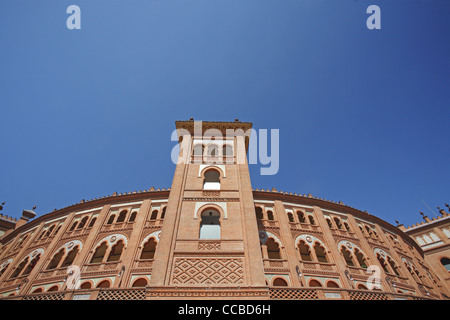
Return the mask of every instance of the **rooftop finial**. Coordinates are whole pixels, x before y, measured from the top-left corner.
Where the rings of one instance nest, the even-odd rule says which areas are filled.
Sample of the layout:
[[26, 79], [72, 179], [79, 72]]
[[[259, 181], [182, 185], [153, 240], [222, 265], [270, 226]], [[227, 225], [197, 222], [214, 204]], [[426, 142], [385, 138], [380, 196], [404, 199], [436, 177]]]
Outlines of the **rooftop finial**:
[[3, 210], [3, 205], [4, 207], [5, 203], [4, 201], [0, 206], [0, 211]]
[[35, 204], [32, 209], [34, 211], [37, 207]]

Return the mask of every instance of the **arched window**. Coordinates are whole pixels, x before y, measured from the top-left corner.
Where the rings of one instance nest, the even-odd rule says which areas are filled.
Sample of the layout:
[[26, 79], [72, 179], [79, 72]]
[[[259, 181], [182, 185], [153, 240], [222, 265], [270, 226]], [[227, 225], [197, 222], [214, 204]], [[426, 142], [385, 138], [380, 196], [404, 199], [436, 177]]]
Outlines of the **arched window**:
[[59, 225], [54, 233], [54, 235], [57, 235], [59, 231], [60, 230], [62, 225]]
[[148, 285], [148, 281], [144, 278], [140, 278], [136, 280], [135, 280], [132, 285], [132, 287], [146, 287]]
[[301, 240], [298, 247], [302, 262], [303, 261], [312, 261], [311, 252], [310, 247], [304, 242], [306, 241]]
[[142, 251], [140, 258], [140, 259], [147, 260], [154, 259], [155, 251], [156, 251], [157, 243], [154, 239], [155, 238], [150, 238], [144, 245]]
[[99, 246], [97, 247], [94, 253], [90, 262], [91, 263], [101, 263], [103, 260], [105, 254], [108, 247], [106, 242], [104, 242]]
[[196, 144], [193, 149], [193, 155], [196, 156], [203, 156], [204, 150], [204, 146], [201, 144]]
[[342, 225], [340, 219], [336, 217], [335, 216], [334, 220], [338, 229], [340, 230], [342, 229]]
[[349, 226], [347, 222], [344, 222], [344, 226], [346, 230], [350, 232], [351, 231]]
[[282, 278], [278, 277], [277, 278], [273, 280], [273, 286], [280, 287], [286, 287], [288, 286], [287, 282]]
[[18, 277], [27, 264], [29, 260], [29, 257], [28, 257], [22, 261], [15, 270], [11, 277], [12, 278]]
[[23, 274], [22, 274], [23, 276], [28, 275], [30, 274], [39, 261], [41, 256], [40, 252], [36, 257], [32, 259], [26, 268]]
[[322, 285], [318, 280], [312, 279], [311, 281], [310, 279], [309, 286], [312, 287], [322, 287]]
[[367, 268], [367, 264], [366, 259], [364, 255], [361, 251], [356, 248], [355, 249], [355, 256], [361, 268]]
[[213, 209], [208, 209], [203, 211], [201, 215], [201, 221], [200, 226], [199, 239], [220, 239], [220, 233], [221, 229], [220, 224], [220, 215], [218, 211]]
[[262, 220], [263, 218], [263, 212], [261, 207], [255, 207], [256, 217], [258, 220]]
[[297, 216], [300, 223], [304, 223], [306, 222], [305, 219], [304, 213], [301, 211], [297, 211]]
[[394, 272], [397, 276], [401, 276], [400, 275], [398, 271], [398, 267], [392, 258], [388, 256], [387, 259], [388, 262]]
[[83, 218], [78, 226], [78, 230], [79, 229], [85, 228], [84, 227], [86, 224], [88, 220], [88, 217], [87, 216]]
[[164, 219], [166, 211], [166, 207], [165, 206], [162, 210], [160, 218], [161, 220]]
[[292, 213], [290, 212], [288, 212], [288, 218], [289, 222], [293, 223], [294, 222], [294, 218]]
[[110, 282], [108, 280], [104, 280], [100, 282], [96, 287], [97, 288], [110, 288]]
[[61, 260], [65, 253], [65, 251], [66, 250], [62, 249], [55, 254], [50, 262], [50, 263], [47, 268], [47, 270], [56, 269], [59, 264]]
[[269, 210], [268, 212], [267, 210], [267, 214], [268, 220], [269, 220], [273, 221], [274, 219], [273, 212]]
[[52, 225], [47, 231], [45, 235], [45, 237], [49, 237], [51, 234], [55, 227], [55, 225]]
[[129, 221], [130, 222], [134, 222], [136, 218], [137, 212], [135, 211], [133, 211], [130, 216]]
[[76, 227], [78, 223], [76, 220], [72, 225], [70, 229], [69, 230], [69, 231], [73, 231]]
[[331, 220], [328, 218], [326, 218], [326, 221], [330, 229], [331, 228], [332, 230], [333, 226]]
[[118, 217], [117, 222], [117, 223], [121, 223], [125, 221], [126, 219], [127, 212], [128, 211], [125, 210], [121, 211]]
[[311, 216], [308, 216], [309, 221], [311, 225], [315, 225], [315, 222], [313, 216], [309, 215]]
[[91, 285], [90, 281], [85, 281], [87, 282], [82, 283], [80, 287], [80, 289], [86, 289], [84, 290], [88, 289], [91, 289], [92, 285]]
[[365, 226], [366, 231], [369, 236], [373, 235], [372, 234], [372, 232], [370, 228], [371, 227]]
[[387, 264], [384, 259], [380, 256], [381, 255], [377, 253], [376, 255], [379, 262], [383, 269], [386, 273], [390, 273], [389, 268], [388, 270]]
[[339, 288], [339, 285], [335, 282], [330, 280], [330, 281], [327, 282], [326, 286], [329, 288]]
[[124, 242], [121, 240], [119, 240], [112, 248], [110, 252], [108, 257], [107, 262], [119, 261], [124, 247]]
[[368, 289], [365, 285], [361, 284], [358, 284], [357, 289], [362, 290], [368, 290]]
[[447, 271], [450, 271], [450, 259], [446, 257], [444, 257], [440, 259], [441, 264], [442, 264]]
[[222, 149], [223, 153], [224, 158], [225, 157], [229, 157], [233, 156], [233, 150], [232, 146], [228, 145], [224, 145]]
[[151, 215], [150, 220], [155, 220], [157, 219], [158, 211], [159, 210], [153, 210]]
[[108, 221], [107, 224], [109, 225], [113, 223], [115, 218], [115, 215], [114, 214], [110, 216]]
[[204, 174], [204, 178], [203, 189], [206, 190], [220, 190], [220, 173], [216, 170], [212, 169], [208, 169]]
[[90, 222], [88, 228], [92, 228], [96, 221], [96, 220], [95, 216]]
[[43, 289], [42, 288], [38, 288], [36, 289], [31, 293], [39, 293], [43, 292]]
[[343, 245], [341, 248], [341, 252], [347, 265], [350, 266], [354, 266], [354, 264], [351, 252], [347, 250]]
[[62, 264], [62, 267], [66, 267], [72, 265], [72, 264], [76, 257], [79, 251], [79, 246], [75, 246], [71, 251], [69, 251], [67, 255]]
[[56, 284], [54, 287], [53, 285], [50, 289], [49, 288], [47, 292], [53, 292], [58, 291], [58, 287]]
[[212, 144], [214, 145], [209, 145], [208, 148], [207, 155], [210, 157], [214, 157], [219, 155], [218, 149], [217, 145], [216, 145]]
[[328, 263], [328, 258], [327, 260], [326, 252], [324, 247], [319, 244], [321, 243], [316, 242], [314, 246], [314, 250], [317, 258], [318, 260], [318, 262], [327, 263]]
[[273, 238], [269, 238], [266, 243], [268, 255], [269, 260], [270, 259], [281, 259], [281, 255], [279, 245]]

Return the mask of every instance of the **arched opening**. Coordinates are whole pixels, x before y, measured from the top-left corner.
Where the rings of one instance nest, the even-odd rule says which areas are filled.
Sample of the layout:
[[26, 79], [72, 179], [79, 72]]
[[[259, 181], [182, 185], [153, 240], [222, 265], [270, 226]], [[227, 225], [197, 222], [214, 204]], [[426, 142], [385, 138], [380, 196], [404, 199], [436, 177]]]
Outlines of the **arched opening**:
[[12, 275], [11, 278], [15, 278], [15, 277], [19, 276], [19, 275], [27, 264], [29, 260], [29, 257], [28, 257], [22, 261], [15, 270]]
[[341, 248], [341, 252], [347, 265], [350, 266], [354, 266], [354, 264], [351, 252], [347, 250], [343, 245]]
[[293, 223], [294, 222], [294, 218], [292, 213], [290, 212], [288, 212], [288, 219], [290, 223]]
[[270, 259], [281, 259], [281, 255], [279, 245], [273, 238], [269, 238], [266, 243], [268, 255], [269, 260]]
[[343, 229], [342, 228], [342, 226], [341, 222], [339, 218], [335, 217], [334, 220], [336, 225], [339, 230]]
[[304, 213], [301, 211], [297, 211], [297, 216], [300, 223], [304, 223], [306, 222]]
[[330, 280], [330, 281], [327, 282], [326, 287], [331, 288], [339, 288], [339, 285], [335, 282]]
[[446, 257], [444, 257], [440, 259], [440, 261], [444, 268], [448, 271], [450, 271], [450, 259]]
[[78, 229], [80, 229], [84, 228], [88, 220], [88, 217], [87, 216], [83, 218], [78, 226]]
[[126, 220], [127, 212], [128, 211], [125, 210], [121, 211], [118, 217], [117, 222], [117, 223], [121, 223], [125, 221]]
[[130, 216], [129, 221], [130, 222], [134, 222], [136, 218], [137, 212], [135, 211], [133, 211]]
[[73, 231], [76, 227], [78, 223], [76, 220], [72, 225], [70, 229], [69, 230], [69, 231]]
[[149, 260], [154, 259], [154, 256], [156, 251], [157, 243], [153, 237], [152, 237], [144, 244], [140, 258], [140, 259], [145, 260]]
[[61, 260], [65, 253], [65, 251], [66, 250], [62, 249], [55, 254], [50, 262], [50, 263], [47, 268], [47, 270], [56, 269], [59, 264]]
[[328, 218], [326, 218], [326, 221], [330, 229], [333, 229], [333, 226], [331, 220]]
[[390, 273], [389, 268], [388, 270], [387, 264], [384, 259], [380, 256], [381, 255], [377, 253], [377, 255], [376, 253], [377, 259], [385, 272], [388, 273]]
[[146, 287], [148, 285], [148, 281], [144, 278], [140, 278], [136, 280], [135, 280], [132, 285], [132, 287]]
[[344, 226], [346, 230], [350, 232], [351, 231], [349, 226], [347, 222], [344, 222]]
[[356, 248], [355, 249], [355, 255], [358, 262], [361, 268], [367, 268], [367, 264], [366, 259], [364, 255], [361, 251]]
[[55, 225], [52, 225], [47, 231], [45, 235], [45, 237], [49, 237], [51, 234], [55, 227]]
[[212, 169], [208, 169], [204, 174], [204, 178], [203, 189], [206, 190], [220, 190], [220, 173], [216, 170]]
[[66, 267], [72, 265], [72, 264], [76, 257], [79, 251], [79, 247], [77, 246], [75, 246], [67, 255], [62, 264], [62, 267]]
[[99, 246], [97, 247], [94, 253], [90, 262], [91, 263], [101, 263], [103, 260], [105, 254], [108, 247], [106, 242], [104, 242]]
[[161, 220], [165, 218], [166, 208], [167, 207], [164, 207], [161, 212], [160, 220], [161, 218]]
[[267, 211], [267, 214], [268, 220], [272, 221], [274, 220], [274, 216], [272, 211], [268, 210], [270, 211]]
[[314, 217], [310, 215], [311, 216], [308, 216], [309, 221], [311, 225], [315, 225]]
[[56, 284], [54, 287], [53, 285], [50, 289], [49, 288], [47, 292], [53, 292], [58, 291], [58, 287]]
[[28, 275], [30, 274], [39, 261], [41, 256], [41, 254], [38, 254], [34, 259], [30, 261], [30, 262], [26, 268], [23, 274], [22, 274], [23, 276]]
[[214, 209], [208, 209], [203, 211], [201, 215], [201, 219], [199, 235], [199, 239], [220, 239], [221, 228], [220, 225], [220, 215], [218, 211]]
[[109, 288], [110, 286], [110, 282], [108, 280], [104, 280], [100, 282], [96, 287], [97, 288]]
[[387, 259], [388, 262], [391, 267], [391, 268], [397, 276], [401, 276], [400, 275], [398, 271], [398, 267], [391, 257], [388, 256]]
[[328, 263], [328, 261], [326, 251], [324, 247], [318, 242], [316, 242], [314, 246], [314, 250], [317, 258], [318, 260], [318, 262], [327, 263]]
[[90, 222], [88, 228], [92, 228], [96, 221], [96, 220], [95, 216]]
[[92, 285], [91, 285], [90, 281], [85, 281], [87, 282], [82, 283], [80, 287], [80, 289], [86, 289], [84, 290], [88, 289], [91, 289]]
[[362, 290], [368, 290], [368, 289], [365, 285], [361, 284], [358, 284], [357, 289]]
[[310, 279], [309, 286], [312, 287], [322, 287], [322, 285], [318, 280], [312, 279], [311, 281]]
[[110, 252], [108, 257], [107, 262], [119, 261], [124, 247], [124, 243], [123, 240], [119, 240], [112, 248]]
[[153, 210], [151, 215], [150, 220], [155, 220], [157, 219], [158, 211], [159, 210]]
[[263, 218], [263, 212], [261, 207], [255, 207], [256, 217], [258, 220], [262, 220]]
[[42, 293], [43, 291], [43, 289], [42, 288], [38, 288], [36, 289], [31, 293]]
[[113, 223], [115, 218], [115, 215], [111, 215], [109, 218], [109, 219], [107, 223], [109, 225]]
[[299, 243], [298, 247], [302, 262], [303, 261], [312, 261], [311, 252], [310, 247], [304, 242], [306, 241], [301, 240]]
[[208, 146], [207, 155], [210, 157], [215, 157], [219, 155], [219, 154], [218, 150], [219, 152], [218, 146], [213, 144], [214, 145], [210, 145]]
[[282, 278], [278, 277], [273, 280], [273, 286], [278, 287], [286, 287], [288, 286], [287, 281]]
[[224, 145], [222, 149], [223, 155], [225, 157], [229, 157], [233, 156], [233, 150], [232, 146], [228, 145]]
[[201, 144], [196, 144], [193, 149], [193, 155], [196, 156], [203, 156], [204, 150], [204, 146]]

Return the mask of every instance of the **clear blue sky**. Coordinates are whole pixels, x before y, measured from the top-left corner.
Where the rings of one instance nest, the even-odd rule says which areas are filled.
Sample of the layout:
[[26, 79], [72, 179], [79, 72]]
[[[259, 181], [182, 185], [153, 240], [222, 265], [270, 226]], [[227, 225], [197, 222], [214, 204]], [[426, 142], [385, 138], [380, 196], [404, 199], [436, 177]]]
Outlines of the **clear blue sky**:
[[[1, 0], [0, 6], [0, 202], [7, 202], [3, 213], [15, 217], [36, 205], [38, 216], [78, 202], [114, 193], [147, 189], [151, 186], [170, 188], [174, 168], [169, 155], [175, 143], [169, 139], [176, 120], [195, 120], [252, 121], [256, 129], [280, 129], [280, 170], [276, 176], [260, 176], [259, 165], [251, 165], [252, 186], [306, 194], [346, 203], [395, 224], [394, 220], [410, 225], [420, 220], [419, 210], [433, 217], [421, 198], [437, 213], [436, 207], [450, 201], [450, 1], [418, 0], [375, 1], [344, 0], [77, 0]], [[368, 30], [366, 9], [371, 3], [381, 7], [381, 30]], [[68, 30], [66, 8], [73, 3], [81, 8], [81, 30]]]

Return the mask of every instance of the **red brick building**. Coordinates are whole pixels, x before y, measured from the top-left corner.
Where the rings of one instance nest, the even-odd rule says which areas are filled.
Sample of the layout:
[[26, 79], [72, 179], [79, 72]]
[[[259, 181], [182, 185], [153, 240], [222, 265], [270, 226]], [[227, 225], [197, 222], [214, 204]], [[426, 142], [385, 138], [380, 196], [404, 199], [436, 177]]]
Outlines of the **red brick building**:
[[[343, 299], [351, 300], [368, 299], [446, 299], [449, 295], [448, 273], [438, 271], [420, 246], [402, 230], [374, 216], [343, 204], [314, 197], [272, 190], [252, 189], [246, 157], [249, 143], [248, 131], [253, 124], [245, 122], [203, 122], [200, 128], [192, 120], [176, 122], [181, 149], [170, 189], [153, 189], [112, 195], [75, 204], [37, 217], [33, 211], [24, 211], [23, 216], [0, 238], [0, 297], [4, 299], [46, 300], [53, 299]], [[208, 129], [214, 129], [223, 135], [204, 135]], [[226, 135], [227, 129], [234, 132], [233, 136]]]

